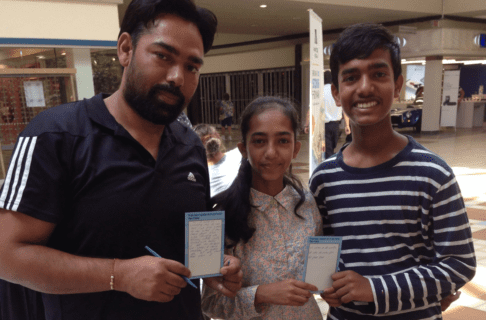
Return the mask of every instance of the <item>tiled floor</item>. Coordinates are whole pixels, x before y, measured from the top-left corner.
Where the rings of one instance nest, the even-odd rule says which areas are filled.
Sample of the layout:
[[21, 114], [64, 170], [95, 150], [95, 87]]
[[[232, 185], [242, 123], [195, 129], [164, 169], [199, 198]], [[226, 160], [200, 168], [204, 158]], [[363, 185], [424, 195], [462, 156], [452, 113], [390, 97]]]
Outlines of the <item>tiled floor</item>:
[[[443, 315], [444, 320], [481, 320], [486, 319], [486, 123], [482, 128], [466, 129], [456, 129], [448, 128], [435, 135], [417, 134], [409, 130], [404, 129], [399, 132], [411, 135], [420, 143], [432, 151], [440, 155], [453, 169], [458, 180], [466, 205], [472, 231], [477, 260], [477, 272], [475, 278], [461, 289], [462, 294], [458, 300], [452, 304]], [[309, 175], [308, 136], [304, 135], [298, 135], [303, 146], [299, 155], [293, 164], [293, 172], [299, 176], [304, 183], [308, 181]], [[233, 140], [225, 142], [227, 148], [232, 149], [239, 140], [238, 130], [233, 130]], [[340, 140], [338, 146], [342, 145], [344, 141]]]

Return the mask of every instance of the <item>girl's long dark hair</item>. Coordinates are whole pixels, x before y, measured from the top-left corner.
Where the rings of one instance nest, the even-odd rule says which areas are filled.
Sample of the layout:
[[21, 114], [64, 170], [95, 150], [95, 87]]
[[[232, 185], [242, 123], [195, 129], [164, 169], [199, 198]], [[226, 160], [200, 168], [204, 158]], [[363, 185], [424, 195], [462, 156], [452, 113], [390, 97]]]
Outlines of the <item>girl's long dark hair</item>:
[[[226, 215], [226, 236], [230, 240], [227, 246], [231, 247], [241, 240], [246, 243], [252, 236], [255, 230], [248, 223], [248, 217], [252, 207], [250, 203], [250, 191], [252, 184], [252, 169], [250, 164], [247, 159], [243, 158], [236, 178], [228, 189], [217, 195], [212, 198], [212, 202], [214, 210], [224, 210]], [[291, 102], [283, 98], [271, 96], [265, 96], [253, 100], [244, 110], [241, 116], [240, 123], [240, 128], [243, 142], [246, 146], [246, 136], [249, 130], [249, 124], [252, 117], [268, 110], [275, 109], [280, 110], [291, 122], [294, 133], [294, 140], [297, 141], [297, 134], [299, 127], [299, 119], [297, 111]], [[292, 174], [290, 165], [289, 171], [284, 176], [284, 185], [291, 185], [299, 194], [301, 198], [294, 209], [295, 215], [302, 219], [304, 219], [296, 212], [305, 200], [305, 196], [302, 184], [298, 178]]]

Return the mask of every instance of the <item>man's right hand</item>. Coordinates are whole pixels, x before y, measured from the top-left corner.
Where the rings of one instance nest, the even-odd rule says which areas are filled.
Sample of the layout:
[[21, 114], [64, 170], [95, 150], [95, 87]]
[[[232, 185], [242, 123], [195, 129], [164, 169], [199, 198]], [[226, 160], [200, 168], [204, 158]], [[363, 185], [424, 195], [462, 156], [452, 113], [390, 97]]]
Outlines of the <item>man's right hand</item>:
[[149, 256], [142, 257], [128, 260], [116, 260], [115, 267], [115, 290], [126, 292], [136, 298], [149, 301], [168, 302], [180, 293], [181, 289], [187, 286], [187, 284], [181, 275], [188, 277], [191, 275], [189, 269], [177, 261]]
[[[110, 290], [110, 277], [113, 271], [113, 259], [83, 257], [74, 255], [45, 246], [55, 227], [54, 223], [46, 222], [22, 213], [0, 209], [0, 278], [29, 288], [40, 292], [52, 294], [68, 294], [100, 292]], [[137, 298], [151, 301], [168, 302], [187, 285], [181, 275], [190, 277], [190, 271], [182, 264], [176, 261], [148, 256], [125, 260], [116, 260], [114, 274], [114, 290], [123, 291]], [[192, 287], [188, 290], [197, 290]]]

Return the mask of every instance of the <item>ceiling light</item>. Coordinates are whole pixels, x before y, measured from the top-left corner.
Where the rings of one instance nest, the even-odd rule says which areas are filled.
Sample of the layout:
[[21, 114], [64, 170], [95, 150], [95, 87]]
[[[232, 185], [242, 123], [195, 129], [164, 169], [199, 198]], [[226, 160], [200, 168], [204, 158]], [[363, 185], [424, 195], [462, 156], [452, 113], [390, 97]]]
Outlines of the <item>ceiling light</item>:
[[404, 37], [400, 36], [395, 36], [395, 40], [397, 44], [401, 47], [405, 47], [405, 44], [406, 46], [407, 41]]
[[41, 56], [37, 56], [38, 59], [45, 59], [45, 56], [39, 55]]
[[443, 59], [442, 62], [442, 64], [454, 64], [461, 63], [459, 62], [454, 59]]
[[[441, 64], [462, 64], [467, 65], [482, 64], [486, 64], [486, 60], [463, 60], [447, 59], [443, 59]], [[426, 60], [411, 60], [407, 61], [406, 59], [402, 59], [400, 64], [425, 64]]]
[[268, 6], [266, 4], [262, 4], [261, 6], [260, 4], [260, 8], [265, 8]]
[[469, 60], [467, 61], [463, 61], [461, 62], [465, 65], [480, 64], [486, 64], [486, 60]]
[[329, 45], [323, 48], [323, 54], [329, 56], [331, 55], [332, 50], [334, 46], [334, 44], [330, 44], [332, 45]]
[[425, 60], [415, 60], [407, 61], [403, 59], [402, 58], [401, 64], [425, 64]]

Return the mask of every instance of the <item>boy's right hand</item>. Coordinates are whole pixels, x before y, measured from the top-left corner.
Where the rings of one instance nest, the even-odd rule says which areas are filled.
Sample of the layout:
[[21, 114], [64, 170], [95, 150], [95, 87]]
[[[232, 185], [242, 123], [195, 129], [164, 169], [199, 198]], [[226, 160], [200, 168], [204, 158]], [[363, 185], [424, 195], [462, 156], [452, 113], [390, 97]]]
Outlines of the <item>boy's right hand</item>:
[[266, 303], [278, 305], [300, 306], [304, 305], [313, 294], [309, 291], [317, 291], [318, 289], [313, 285], [294, 279], [288, 279], [286, 280], [258, 286], [255, 297], [255, 305]]
[[339, 297], [336, 293], [335, 289], [332, 287], [325, 289], [321, 295], [322, 299], [326, 301], [331, 307], [338, 307], [343, 304], [342, 303]]
[[370, 283], [368, 279], [355, 272], [350, 270], [338, 272], [331, 276], [333, 282], [332, 287], [334, 288], [335, 292], [339, 299], [343, 303], [348, 303], [352, 301], [374, 302], [373, 292]]

